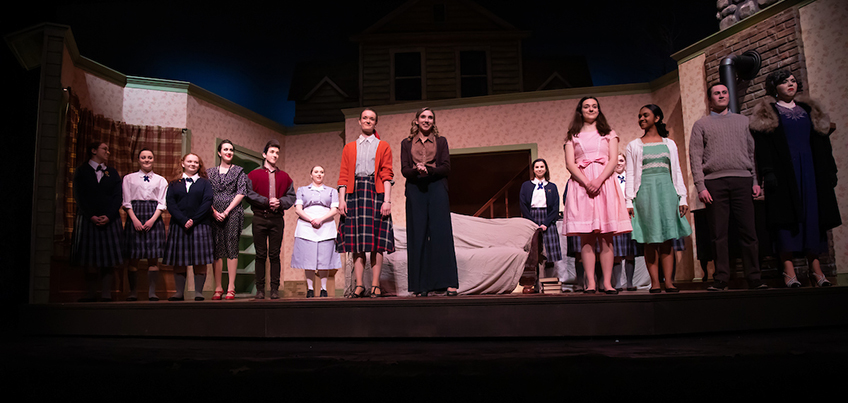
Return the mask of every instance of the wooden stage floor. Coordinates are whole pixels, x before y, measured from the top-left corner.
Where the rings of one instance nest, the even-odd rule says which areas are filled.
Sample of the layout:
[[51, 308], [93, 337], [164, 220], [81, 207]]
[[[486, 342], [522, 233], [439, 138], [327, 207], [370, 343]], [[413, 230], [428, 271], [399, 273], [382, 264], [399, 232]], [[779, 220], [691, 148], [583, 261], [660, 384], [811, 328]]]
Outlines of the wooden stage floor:
[[848, 325], [848, 287], [813, 289], [732, 290], [723, 292], [683, 291], [678, 294], [651, 294], [641, 291], [609, 296], [576, 294], [548, 295], [499, 295], [419, 298], [343, 299], [334, 298], [184, 302], [127, 302], [24, 305], [18, 313], [19, 332], [25, 335], [56, 336], [140, 337], [333, 339], [338, 338], [496, 338], [663, 336], [727, 332], [807, 328]]

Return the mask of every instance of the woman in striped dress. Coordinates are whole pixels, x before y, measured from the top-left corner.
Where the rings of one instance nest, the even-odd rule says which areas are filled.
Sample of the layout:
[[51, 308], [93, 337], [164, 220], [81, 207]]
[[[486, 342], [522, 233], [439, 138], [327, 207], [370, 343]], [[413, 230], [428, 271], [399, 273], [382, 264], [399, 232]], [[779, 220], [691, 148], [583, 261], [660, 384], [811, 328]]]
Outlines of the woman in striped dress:
[[206, 277], [207, 265], [213, 262], [213, 239], [210, 226], [211, 220], [211, 208], [213, 200], [213, 192], [201, 159], [197, 154], [189, 153], [180, 160], [181, 172], [169, 185], [166, 198], [168, 211], [171, 215], [170, 227], [167, 239], [163, 263], [174, 266], [176, 293], [167, 300], [172, 301], [184, 301], [187, 265], [193, 266], [195, 285], [195, 301], [203, 301], [202, 292]]
[[536, 223], [543, 232], [543, 242], [545, 254], [548, 262], [554, 262], [562, 260], [560, 237], [556, 225], [559, 214], [559, 196], [557, 186], [551, 182], [547, 164], [544, 159], [538, 158], [532, 164], [532, 173], [534, 180], [523, 182], [519, 195], [519, 203], [523, 216]]
[[214, 278], [216, 287], [212, 300], [220, 300], [224, 294], [222, 283], [223, 260], [227, 258], [228, 284], [225, 300], [235, 300], [235, 284], [239, 251], [239, 242], [244, 220], [244, 214], [241, 202], [247, 192], [247, 177], [240, 166], [232, 164], [234, 153], [233, 143], [229, 140], [223, 140], [218, 146], [218, 154], [221, 159], [220, 166], [207, 169], [207, 174], [213, 189], [213, 198], [211, 227], [213, 231], [214, 245]]
[[165, 227], [161, 215], [166, 208], [166, 195], [168, 184], [163, 177], [153, 172], [154, 153], [146, 148], [139, 151], [139, 159], [140, 171], [128, 174], [123, 178], [123, 206], [127, 213], [128, 221], [124, 228], [124, 252], [129, 260], [128, 279], [130, 291], [127, 301], [137, 301], [137, 271], [139, 259], [147, 259], [149, 288], [148, 297], [149, 301], [159, 301], [156, 291], [156, 285], [159, 273], [158, 260], [164, 255], [164, 244], [166, 237]]

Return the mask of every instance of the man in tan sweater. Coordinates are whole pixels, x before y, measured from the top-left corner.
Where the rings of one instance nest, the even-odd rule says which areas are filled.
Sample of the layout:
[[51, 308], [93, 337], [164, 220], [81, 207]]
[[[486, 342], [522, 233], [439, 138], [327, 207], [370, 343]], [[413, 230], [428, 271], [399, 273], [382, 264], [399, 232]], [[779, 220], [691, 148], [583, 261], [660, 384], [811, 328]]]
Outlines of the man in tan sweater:
[[718, 291], [727, 290], [730, 277], [730, 263], [728, 241], [728, 230], [731, 220], [737, 225], [744, 271], [751, 289], [767, 288], [760, 278], [758, 255], [758, 244], [754, 221], [753, 198], [759, 196], [761, 191], [756, 179], [754, 152], [754, 141], [748, 129], [748, 117], [728, 111], [729, 96], [727, 88], [724, 84], [713, 84], [708, 90], [711, 113], [697, 121], [693, 126], [689, 148], [691, 168], [699, 199], [705, 204], [712, 234], [712, 242], [715, 249], [715, 282], [707, 290]]

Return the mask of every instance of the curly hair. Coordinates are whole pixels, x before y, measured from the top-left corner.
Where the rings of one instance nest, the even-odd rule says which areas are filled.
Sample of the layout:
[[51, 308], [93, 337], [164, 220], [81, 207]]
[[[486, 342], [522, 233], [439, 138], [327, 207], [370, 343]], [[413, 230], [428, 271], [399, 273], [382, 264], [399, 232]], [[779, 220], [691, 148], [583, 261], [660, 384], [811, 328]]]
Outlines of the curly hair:
[[410, 133], [408, 137], [411, 141], [419, 132], [418, 120], [421, 114], [425, 111], [430, 111], [433, 115], [433, 126], [432, 133], [435, 137], [439, 137], [439, 132], [438, 128], [435, 123], [436, 121], [435, 112], [428, 107], [424, 107], [418, 110], [414, 118], [411, 123]]
[[[795, 75], [787, 68], [781, 69], [772, 72], [766, 77], [765, 84], [766, 94], [777, 98], [777, 91], [776, 87], [786, 81], [789, 77]], [[799, 77], [795, 76], [797, 88], [796, 93], [801, 91], [803, 88], [802, 83]]]
[[178, 181], [182, 179], [182, 175], [184, 171], [182, 165], [187, 157], [190, 155], [195, 155], [198, 159], [198, 169], [197, 173], [201, 178], [208, 179], [208, 176], [202, 159], [199, 155], [190, 152], [186, 154], [182, 157], [177, 165], [176, 170], [172, 178], [171, 183]]

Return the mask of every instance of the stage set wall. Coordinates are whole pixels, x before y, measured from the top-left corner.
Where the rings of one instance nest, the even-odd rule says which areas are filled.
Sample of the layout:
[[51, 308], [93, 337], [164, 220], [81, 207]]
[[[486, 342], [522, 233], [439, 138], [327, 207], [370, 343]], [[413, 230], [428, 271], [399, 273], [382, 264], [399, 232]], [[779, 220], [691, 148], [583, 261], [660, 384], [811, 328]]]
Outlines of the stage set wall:
[[[739, 98], [743, 114], [749, 115], [753, 106], [765, 94], [764, 79], [767, 74], [779, 68], [789, 68], [804, 81], [804, 93], [821, 104], [838, 128], [830, 137], [838, 170], [838, 182], [836, 193], [843, 223], [848, 223], [848, 119], [848, 103], [844, 100], [848, 90], [848, 22], [848, 4], [839, 0], [817, 0], [813, 1], [782, 1], [729, 28], [703, 40], [672, 56], [678, 60], [684, 134], [687, 148], [693, 124], [709, 112], [706, 92], [708, 83], [718, 82], [717, 70], [720, 60], [732, 54], [739, 54], [752, 49], [758, 51], [763, 58], [762, 67], [756, 79], [741, 82]], [[838, 273], [848, 273], [848, 225], [844, 224], [832, 230], [835, 263]], [[700, 205], [690, 173], [687, 180], [690, 205], [698, 209]]]

